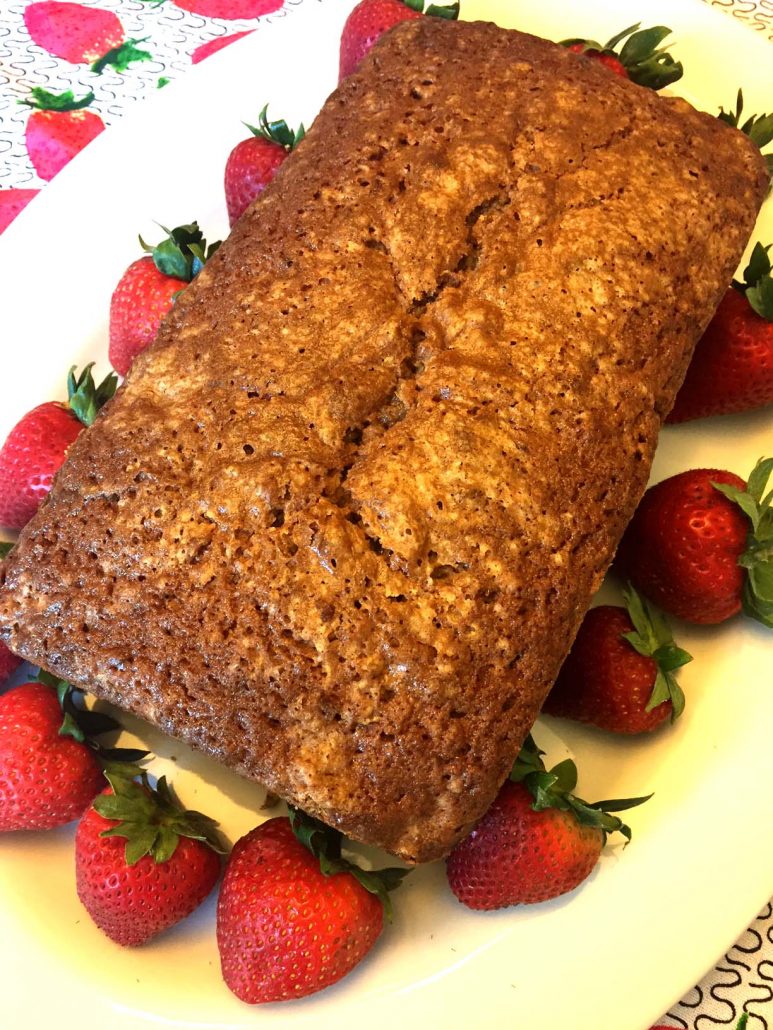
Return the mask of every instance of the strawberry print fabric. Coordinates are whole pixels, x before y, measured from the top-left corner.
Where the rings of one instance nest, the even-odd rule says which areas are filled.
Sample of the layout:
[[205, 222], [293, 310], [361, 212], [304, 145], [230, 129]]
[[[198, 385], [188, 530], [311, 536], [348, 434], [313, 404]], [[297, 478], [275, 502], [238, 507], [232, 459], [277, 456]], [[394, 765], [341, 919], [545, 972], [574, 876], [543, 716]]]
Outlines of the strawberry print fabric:
[[[0, 7], [0, 233], [77, 152], [127, 111], [208, 56], [253, 31], [266, 32], [277, 19], [287, 17], [308, 0], [87, 0], [77, 3], [60, 0], [6, 0]], [[749, 929], [706, 978], [660, 1020], [661, 1025], [688, 1030], [709, 1030], [714, 1026], [734, 1026], [742, 1013], [749, 1013], [748, 1030], [773, 1029], [773, 904], [768, 905]], [[773, 41], [773, 0], [703, 0], [769, 38]], [[689, 932], [685, 932], [685, 946], [689, 948]]]

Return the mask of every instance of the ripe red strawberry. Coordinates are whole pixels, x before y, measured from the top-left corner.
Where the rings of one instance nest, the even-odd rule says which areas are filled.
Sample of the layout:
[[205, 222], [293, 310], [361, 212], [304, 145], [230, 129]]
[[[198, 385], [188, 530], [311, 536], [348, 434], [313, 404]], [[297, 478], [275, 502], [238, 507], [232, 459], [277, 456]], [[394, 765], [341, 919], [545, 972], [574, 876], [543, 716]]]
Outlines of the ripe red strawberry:
[[724, 296], [715, 315], [697, 346], [686, 376], [667, 421], [673, 423], [715, 415], [738, 413], [773, 403], [773, 280], [768, 252], [770, 248], [757, 243], [744, 274], [744, 283], [734, 283]]
[[642, 592], [668, 613], [698, 624], [720, 623], [741, 611], [773, 628], [773, 490], [765, 495], [766, 485], [773, 469], [773, 459], [764, 459], [757, 463], [747, 483], [731, 472], [707, 469], [689, 470], [661, 482], [647, 490], [622, 540], [616, 561], [618, 569]]
[[208, 246], [197, 224], [193, 223], [166, 230], [167, 238], [155, 246], [147, 245], [140, 236], [140, 244], [149, 256], [137, 260], [128, 267], [117, 284], [111, 298], [109, 332], [109, 360], [119, 374], [126, 375], [135, 357], [154, 340], [161, 322], [171, 309], [175, 297], [197, 274], [220, 245], [219, 241]]
[[176, 6], [186, 11], [206, 17], [230, 20], [253, 19], [279, 11], [284, 5], [285, 0], [173, 0]]
[[230, 225], [234, 224], [254, 199], [263, 191], [293, 148], [301, 141], [305, 134], [304, 125], [300, 125], [296, 131], [291, 130], [284, 120], [267, 121], [267, 104], [260, 113], [258, 127], [244, 123], [253, 135], [237, 144], [227, 159], [224, 176], [225, 193]]
[[196, 64], [241, 38], [251, 34], [252, 30], [246, 30], [244, 31], [222, 36], [216, 37], [205, 42], [192, 51], [191, 56], [191, 63]]
[[507, 780], [489, 810], [472, 833], [453, 849], [445, 864], [449, 886], [460, 902], [473, 909], [488, 910], [514, 905], [542, 902], [573, 890], [588, 876], [596, 865], [608, 833], [619, 831], [630, 841], [631, 830], [611, 813], [641, 804], [646, 798], [599, 802], [590, 806], [572, 793], [576, 784], [577, 770], [572, 760], [565, 760], [547, 772], [532, 738], [528, 738]]
[[84, 811], [100, 788], [102, 781], [101, 767], [92, 750], [85, 744], [75, 739], [64, 724], [63, 712], [55, 690], [43, 682], [30, 682], [12, 689], [0, 697], [0, 830], [47, 829], [66, 824]]
[[305, 997], [341, 979], [365, 957], [382, 931], [386, 891], [398, 885], [406, 870], [386, 870], [368, 874], [340, 858], [340, 834], [299, 813], [293, 813], [293, 824], [286, 818], [273, 818], [238, 840], [228, 862], [218, 901], [217, 936], [224, 980], [238, 998], [251, 1004]]
[[631, 588], [625, 592], [626, 608], [605, 605], [591, 609], [585, 617], [571, 650], [543, 707], [546, 713], [585, 722], [616, 733], [633, 734], [651, 731], [669, 719], [673, 722], [683, 711], [684, 697], [674, 675], [674, 671], [691, 660], [691, 656], [675, 645], [669, 626], [663, 616]]
[[0, 190], [0, 232], [1, 234], [17, 216], [40, 191], [36, 189], [20, 189], [12, 188]]
[[133, 766], [121, 767], [109, 766], [105, 772], [110, 784], [97, 798], [78, 824], [75, 843], [76, 883], [79, 898], [96, 925], [116, 943], [127, 946], [138, 946], [184, 919], [209, 895], [220, 873], [220, 848], [213, 820], [197, 812], [183, 810], [175, 800], [163, 776], [153, 791], [146, 775]]
[[151, 55], [135, 46], [141, 40], [126, 40], [122, 24], [115, 14], [106, 10], [58, 0], [40, 0], [29, 5], [24, 11], [24, 21], [33, 42], [55, 56], [72, 63], [91, 63], [93, 71], [99, 73], [108, 65], [122, 72], [133, 62], [150, 59]]
[[91, 425], [98, 411], [115, 392], [117, 380], [112, 374], [97, 386], [91, 374], [92, 362], [76, 377], [74, 367], [68, 375], [68, 403], [46, 402], [31, 410], [14, 427], [0, 450], [0, 525], [13, 529], [21, 529], [34, 514], [51, 487], [53, 477], [63, 462], [69, 447], [86, 425]]
[[342, 30], [339, 59], [339, 82], [354, 72], [362, 59], [385, 32], [401, 22], [421, 17], [422, 13], [454, 20], [459, 16], [459, 2], [444, 6], [430, 5], [424, 13], [424, 0], [361, 0], [349, 15]]
[[19, 102], [34, 108], [27, 122], [25, 138], [28, 155], [38, 175], [45, 180], [50, 180], [89, 143], [104, 130], [105, 126], [99, 115], [84, 109], [95, 99], [92, 91], [77, 101], [70, 90], [57, 96], [37, 86], [31, 90], [31, 99]]
[[[560, 43], [572, 51], [600, 62], [615, 74], [654, 90], [659, 90], [682, 77], [683, 68], [681, 63], [673, 59], [666, 49], [658, 49], [658, 45], [672, 31], [662, 25], [642, 30], [638, 22], [617, 34], [603, 45], [593, 40], [578, 38], [564, 40]], [[620, 50], [615, 49], [625, 40]]]
[[21, 664], [22, 660], [8, 649], [4, 644], [0, 643], [0, 684], [4, 683]]

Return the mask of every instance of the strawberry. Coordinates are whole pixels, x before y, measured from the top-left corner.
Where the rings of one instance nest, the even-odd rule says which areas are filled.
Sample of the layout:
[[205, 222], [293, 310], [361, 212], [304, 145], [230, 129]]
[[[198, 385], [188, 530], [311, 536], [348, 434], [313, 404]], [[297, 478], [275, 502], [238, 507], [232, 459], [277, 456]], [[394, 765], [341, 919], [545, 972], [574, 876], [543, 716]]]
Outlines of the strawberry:
[[766, 485], [773, 469], [773, 458], [759, 460], [746, 483], [732, 472], [709, 469], [690, 470], [664, 480], [647, 490], [620, 544], [616, 561], [618, 569], [641, 591], [668, 613], [698, 624], [718, 624], [741, 611], [773, 628], [773, 489], [765, 495]]
[[367, 873], [340, 857], [341, 835], [302, 813], [291, 812], [291, 818], [274, 818], [257, 827], [237, 842], [228, 862], [219, 897], [217, 917], [217, 937], [224, 980], [234, 995], [251, 1004], [304, 997], [328, 986], [346, 975], [366, 956], [381, 933], [388, 890], [395, 888], [407, 870], [393, 869]]
[[348, 16], [343, 28], [340, 42], [339, 65], [339, 82], [354, 72], [362, 59], [385, 32], [401, 22], [421, 17], [422, 13], [451, 20], [458, 19], [459, 9], [458, 1], [445, 7], [432, 4], [424, 11], [424, 0], [361, 0]]
[[191, 54], [191, 63], [196, 64], [241, 38], [251, 34], [251, 30], [247, 30], [240, 32], [216, 37], [205, 42], [193, 50]]
[[768, 252], [770, 248], [756, 243], [744, 275], [744, 283], [734, 282], [723, 298], [715, 315], [697, 346], [686, 376], [667, 421], [673, 423], [715, 415], [738, 413], [773, 403], [773, 280]]
[[224, 176], [225, 193], [230, 225], [234, 224], [250, 204], [266, 187], [291, 150], [301, 141], [305, 134], [304, 125], [300, 125], [297, 131], [292, 131], [284, 120], [267, 121], [267, 104], [260, 113], [258, 128], [244, 123], [253, 135], [237, 144], [227, 159]]
[[282, 9], [286, 0], [173, 0], [176, 6], [188, 12], [206, 17], [232, 20], [251, 19], [274, 13]]
[[606, 605], [593, 608], [586, 614], [571, 650], [543, 707], [546, 713], [585, 722], [616, 733], [633, 734], [651, 731], [667, 720], [675, 721], [684, 708], [684, 697], [674, 675], [674, 671], [691, 660], [691, 655], [676, 646], [665, 617], [630, 587], [624, 594], [627, 608]]
[[31, 518], [50, 489], [53, 477], [63, 462], [68, 448], [85, 427], [92, 424], [98, 411], [115, 392], [117, 378], [111, 374], [97, 387], [91, 374], [92, 362], [76, 378], [74, 366], [68, 376], [68, 403], [46, 402], [31, 410], [13, 427], [0, 451], [0, 525], [20, 530]]
[[99, 790], [102, 782], [101, 768], [95, 754], [68, 726], [55, 690], [44, 682], [28, 682], [0, 696], [0, 830], [49, 829], [65, 824], [81, 814]]
[[[719, 119], [747, 135], [761, 150], [773, 141], [773, 113], [749, 116], [746, 120], [742, 120], [744, 102], [742, 90], [740, 88], [737, 93], [735, 110], [726, 112], [723, 107], [720, 108]], [[769, 174], [773, 177], [773, 152], [764, 155]]]
[[[576, 53], [598, 61], [615, 74], [654, 90], [659, 90], [683, 77], [683, 66], [668, 53], [666, 48], [658, 49], [658, 45], [672, 31], [663, 25], [641, 30], [638, 22], [617, 34], [603, 45], [593, 40], [574, 38], [561, 41], [561, 45]], [[615, 49], [624, 40], [626, 40], [619, 52]]]
[[169, 230], [163, 227], [168, 236], [159, 245], [151, 246], [139, 238], [141, 247], [149, 256], [136, 260], [124, 272], [112, 295], [110, 309], [109, 338], [109, 360], [119, 374], [126, 376], [134, 358], [154, 340], [161, 322], [171, 309], [176, 295], [193, 279], [220, 245], [219, 241], [208, 246], [197, 222]]
[[81, 100], [76, 100], [71, 90], [55, 95], [39, 87], [31, 89], [31, 99], [19, 102], [34, 109], [27, 122], [25, 138], [28, 155], [38, 175], [45, 180], [50, 180], [89, 143], [104, 130], [105, 126], [98, 114], [85, 110], [95, 98], [91, 90]]
[[29, 5], [24, 11], [24, 21], [33, 42], [55, 56], [72, 63], [89, 63], [97, 74], [109, 65], [119, 72], [125, 71], [132, 62], [148, 60], [152, 57], [147, 51], [137, 49], [136, 44], [142, 40], [125, 40], [123, 26], [115, 14], [106, 10], [58, 0], [40, 0]]
[[4, 231], [8, 226], [40, 191], [36, 189], [21, 189], [11, 188], [0, 190], [0, 234]]
[[589, 875], [597, 863], [608, 833], [619, 831], [630, 841], [631, 830], [611, 813], [643, 803], [647, 798], [626, 799], [587, 804], [572, 793], [576, 784], [577, 768], [568, 758], [548, 772], [543, 764], [540, 751], [529, 737], [492, 806], [471, 834], [456, 846], [446, 860], [446, 872], [450, 888], [459, 901], [471, 909], [487, 910], [548, 900], [573, 890]]
[[110, 784], [94, 801], [77, 826], [75, 845], [76, 881], [78, 896], [96, 925], [112, 940], [124, 946], [138, 946], [184, 919], [208, 897], [220, 874], [220, 847], [214, 821], [198, 812], [182, 810], [162, 776], [153, 790], [146, 773], [133, 766], [108, 766], [104, 772]]

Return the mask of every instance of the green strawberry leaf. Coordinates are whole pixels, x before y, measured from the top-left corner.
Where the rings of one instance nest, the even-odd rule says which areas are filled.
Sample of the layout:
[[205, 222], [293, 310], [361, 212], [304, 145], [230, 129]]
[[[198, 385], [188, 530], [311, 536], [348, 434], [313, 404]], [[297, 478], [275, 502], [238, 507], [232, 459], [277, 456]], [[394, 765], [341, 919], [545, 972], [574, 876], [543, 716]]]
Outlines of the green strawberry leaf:
[[430, 4], [424, 13], [428, 16], [438, 17], [447, 20], [458, 20], [460, 9], [460, 4], [459, 0], [449, 5], [440, 5]]
[[93, 801], [93, 807], [104, 818], [117, 821], [117, 825], [105, 829], [100, 836], [118, 836], [126, 838], [125, 861], [129, 867], [147, 855], [160, 865], [172, 857], [182, 836], [198, 840], [220, 854], [225, 852], [214, 820], [198, 812], [182, 809], [163, 776], [158, 780], [155, 790], [151, 785], [146, 771], [134, 766], [116, 766], [109, 764], [104, 770], [113, 794], [101, 794]]
[[630, 842], [631, 829], [610, 813], [629, 809], [643, 803], [652, 796], [587, 803], [573, 793], [577, 778], [576, 764], [570, 759], [565, 759], [549, 771], [545, 769], [541, 756], [545, 753], [539, 750], [531, 735], [529, 735], [514, 763], [510, 777], [515, 782], [522, 782], [533, 797], [532, 807], [536, 812], [552, 808], [572, 812], [580, 823], [601, 829], [605, 839], [610, 832], [619, 832]]
[[613, 36], [607, 42], [601, 49], [614, 52], [614, 48], [624, 39], [632, 34], [637, 32], [640, 28], [641, 23], [638, 22]]
[[73, 414], [86, 426], [92, 425], [99, 410], [114, 394], [117, 387], [118, 380], [115, 373], [110, 373], [99, 385], [95, 384], [91, 370], [94, 366], [93, 361], [85, 367], [79, 376], [76, 376], [76, 366], [72, 366], [68, 375], [67, 385], [68, 393], [68, 404]]
[[300, 123], [298, 130], [292, 130], [284, 119], [269, 121], [267, 115], [267, 103], [259, 114], [259, 122], [257, 127], [245, 122], [245, 126], [257, 137], [278, 145], [288, 152], [295, 148], [305, 136], [305, 127]]
[[424, 0], [403, 0], [404, 5], [410, 9], [418, 12], [419, 13], [423, 13], [424, 4]]
[[738, 559], [738, 564], [747, 571], [741, 598], [743, 612], [769, 628], [773, 628], [773, 488], [767, 489], [773, 470], [773, 458], [762, 458], [757, 463], [748, 478], [746, 490], [741, 490], [731, 485], [715, 483], [711, 484], [726, 497], [740, 507], [750, 521], [750, 530], [747, 536], [745, 549]]
[[627, 609], [635, 630], [622, 635], [640, 655], [651, 658], [656, 662], [657, 670], [651, 694], [645, 707], [645, 711], [651, 711], [663, 702], [671, 701], [671, 724], [682, 714], [685, 704], [684, 694], [673, 673], [692, 660], [692, 655], [675, 644], [669, 624], [664, 614], [628, 584], [623, 593]]
[[79, 110], [89, 106], [95, 98], [91, 90], [82, 99], [76, 100], [72, 90], [68, 90], [60, 94], [54, 94], [40, 87], [35, 87], [30, 90], [30, 99], [16, 101], [20, 104], [31, 107], [37, 110], [62, 112]]
[[390, 922], [392, 918], [392, 906], [389, 892], [397, 888], [411, 869], [393, 867], [369, 871], [341, 856], [342, 836], [340, 832], [298, 809], [288, 805], [288, 811], [291, 828], [299, 842], [309, 850], [319, 862], [320, 870], [326, 877], [342, 872], [350, 873], [370, 893], [374, 894], [381, 900], [385, 915]]
[[0, 560], [3, 560], [13, 548], [14, 544], [13, 542], [6, 541], [2, 541], [0, 544]]
[[[749, 137], [761, 150], [773, 140], [773, 113], [750, 116], [745, 122], [741, 121], [743, 109], [743, 95], [740, 88], [737, 93], [735, 112], [730, 111], [726, 112], [722, 106], [717, 117], [727, 124], [738, 129]], [[764, 155], [768, 172], [773, 176], [773, 154]]]
[[747, 289], [745, 294], [748, 301], [755, 313], [767, 321], [773, 322], [773, 278], [769, 277], [761, 280], [758, 284]]
[[578, 45], [583, 47], [582, 53], [589, 52], [600, 52], [605, 48], [598, 41], [581, 38], [570, 38], [560, 41], [559, 45], [569, 48]]
[[98, 75], [107, 67], [111, 67], [117, 72], [121, 73], [127, 70], [132, 63], [137, 62], [152, 60], [151, 52], [138, 48], [137, 44], [145, 42], [148, 37], [140, 39], [128, 39], [118, 46], [109, 50], [91, 65], [91, 71]]
[[758, 240], [753, 249], [748, 264], [744, 270], [744, 282], [746, 287], [757, 285], [762, 279], [770, 275], [771, 271], [771, 262], [769, 252], [771, 245], [763, 246]]
[[221, 240], [208, 245], [196, 221], [192, 223], [171, 229], [160, 226], [168, 236], [157, 245], [149, 245], [140, 236], [139, 241], [143, 250], [152, 256], [156, 268], [164, 275], [188, 283], [197, 275], [206, 262], [219, 247]]
[[[619, 56], [620, 61], [625, 67], [634, 66], [651, 58], [656, 51], [659, 43], [672, 32], [669, 28], [662, 26], [656, 26], [651, 28], [633, 32], [622, 47]], [[638, 25], [633, 28], [638, 30]]]

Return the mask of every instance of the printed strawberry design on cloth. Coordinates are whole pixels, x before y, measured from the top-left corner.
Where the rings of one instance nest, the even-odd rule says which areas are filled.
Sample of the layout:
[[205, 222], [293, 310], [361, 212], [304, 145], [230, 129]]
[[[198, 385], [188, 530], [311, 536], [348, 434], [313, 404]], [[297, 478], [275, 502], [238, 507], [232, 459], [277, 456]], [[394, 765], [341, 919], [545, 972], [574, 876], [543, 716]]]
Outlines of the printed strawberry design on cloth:
[[260, 112], [257, 127], [244, 123], [253, 135], [234, 146], [228, 157], [224, 174], [224, 185], [229, 222], [232, 227], [253, 200], [264, 190], [288, 155], [303, 139], [306, 132], [302, 123], [297, 130], [291, 130], [283, 119], [269, 121], [267, 115], [268, 104]]
[[[659, 90], [681, 78], [683, 74], [683, 65], [669, 53], [667, 48], [659, 48], [659, 44], [671, 33], [671, 29], [664, 26], [656, 26], [646, 29], [640, 29], [640, 23], [636, 23], [613, 36], [603, 45], [594, 40], [575, 38], [562, 40], [561, 44], [573, 52], [600, 62], [615, 74], [654, 90]], [[621, 48], [616, 49], [625, 40]]]
[[92, 424], [99, 410], [114, 394], [117, 384], [117, 377], [111, 373], [98, 386], [94, 381], [91, 370], [94, 363], [89, 363], [77, 377], [74, 366], [70, 371], [67, 382], [68, 400], [66, 404], [50, 401], [37, 406], [29, 412], [13, 427], [0, 451], [0, 526], [18, 530], [28, 522], [50, 489], [54, 475], [62, 465], [68, 449], [83, 429]]
[[470, 835], [457, 845], [445, 861], [449, 887], [460, 902], [473, 910], [491, 910], [514, 905], [539, 903], [572, 891], [589, 876], [596, 865], [609, 833], [619, 832], [630, 842], [632, 830], [613, 814], [643, 804], [649, 797], [604, 801], [588, 804], [573, 793], [577, 780], [577, 767], [571, 759], [564, 760], [548, 771], [542, 760], [542, 753], [530, 735], [523, 746], [510, 774], [491, 807]]
[[208, 40], [192, 51], [191, 56], [191, 63], [196, 64], [240, 39], [250, 34], [252, 30], [246, 30], [244, 31], [218, 37]]
[[161, 322], [171, 309], [176, 296], [197, 274], [220, 245], [220, 240], [208, 245], [196, 221], [169, 230], [161, 226], [167, 236], [158, 245], [149, 245], [139, 236], [140, 245], [148, 256], [136, 260], [124, 272], [111, 297], [109, 320], [109, 361], [120, 375], [126, 376], [135, 357], [154, 340]]
[[337, 982], [364, 959], [382, 932], [385, 912], [390, 915], [388, 892], [396, 888], [409, 870], [393, 868], [367, 872], [341, 856], [341, 835], [308, 816], [292, 810], [290, 818], [272, 818], [238, 840], [228, 861], [218, 901], [217, 937], [224, 980], [233, 993], [243, 1001], [253, 1004], [304, 997]]
[[690, 655], [675, 644], [667, 619], [653, 606], [630, 587], [624, 591], [625, 608], [607, 605], [592, 608], [584, 618], [572, 648], [544, 705], [543, 712], [588, 723], [615, 733], [634, 734], [649, 732], [667, 722], [674, 722], [684, 710], [685, 698], [675, 676], [677, 670], [692, 660]]
[[734, 281], [722, 300], [717, 311], [696, 348], [686, 376], [667, 421], [673, 423], [711, 416], [743, 412], [773, 403], [773, 280], [771, 276], [770, 245], [764, 246], [758, 242], [753, 249], [749, 263], [743, 273], [744, 282]]
[[283, 8], [285, 0], [171, 0], [175, 5], [185, 11], [205, 17], [232, 20], [251, 19], [278, 12]]
[[125, 71], [132, 62], [149, 60], [152, 55], [136, 46], [144, 40], [126, 39], [123, 27], [117, 16], [111, 11], [59, 0], [42, 0], [29, 5], [24, 11], [24, 21], [33, 41], [52, 55], [72, 63], [89, 63], [94, 72], [99, 73], [108, 65], [118, 71]]
[[66, 824], [83, 813], [103, 784], [101, 760], [115, 762], [140, 760], [147, 752], [135, 749], [105, 747], [95, 738], [121, 729], [118, 722], [104, 712], [90, 711], [75, 701], [82, 696], [66, 682], [41, 671], [37, 679], [13, 688], [0, 696], [0, 831], [45, 830]]
[[710, 469], [693, 469], [661, 481], [646, 492], [625, 533], [616, 557], [616, 567], [642, 592], [668, 613], [696, 624], [717, 624], [741, 612], [773, 629], [773, 489], [765, 493], [773, 468], [773, 458], [760, 459], [746, 482], [730, 471]]
[[458, 18], [460, 6], [458, 2], [447, 5], [430, 4], [424, 10], [424, 0], [361, 0], [348, 16], [341, 34], [339, 58], [339, 82], [355, 71], [360, 62], [380, 37], [391, 28], [403, 21], [418, 18], [424, 14], [454, 20]]
[[0, 190], [0, 234], [4, 231], [7, 227], [40, 191], [36, 189], [24, 189], [12, 188]]
[[220, 874], [222, 848], [214, 820], [198, 812], [184, 810], [176, 800], [163, 776], [153, 789], [146, 773], [135, 766], [109, 766], [104, 770], [110, 786], [100, 793], [78, 824], [75, 842], [76, 881], [78, 896], [94, 922], [112, 941], [125, 946], [139, 946], [189, 916], [209, 895]]
[[41, 179], [50, 180], [89, 143], [105, 129], [101, 116], [87, 109], [94, 99], [94, 94], [90, 91], [78, 100], [70, 89], [58, 95], [36, 86], [30, 92], [29, 98], [18, 102], [34, 109], [28, 119], [25, 136], [27, 151], [32, 164]]

